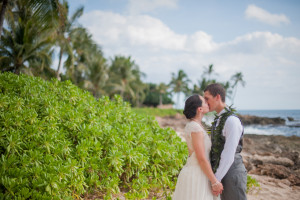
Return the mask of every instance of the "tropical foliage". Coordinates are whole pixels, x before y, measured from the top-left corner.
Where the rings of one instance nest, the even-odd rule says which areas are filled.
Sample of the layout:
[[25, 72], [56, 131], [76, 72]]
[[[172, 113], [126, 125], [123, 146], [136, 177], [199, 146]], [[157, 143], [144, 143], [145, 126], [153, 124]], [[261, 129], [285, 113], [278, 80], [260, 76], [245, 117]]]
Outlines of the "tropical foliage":
[[83, 7], [78, 8], [70, 18], [68, 18], [69, 10], [69, 6], [67, 1], [63, 0], [63, 3], [59, 5], [59, 13], [58, 11], [59, 17], [59, 24], [56, 30], [56, 45], [59, 49], [58, 60], [58, 66], [56, 72], [56, 76], [59, 80], [60, 78], [60, 72], [62, 59], [63, 55], [67, 56], [67, 59], [65, 63], [65, 67], [69, 68], [73, 67], [74, 63], [74, 57], [73, 53], [74, 53], [72, 46], [71, 38], [71, 34], [79, 30], [74, 27], [74, 25], [76, 21], [83, 13]]
[[180, 93], [184, 93], [186, 96], [189, 92], [189, 87], [188, 85], [190, 81], [187, 75], [183, 70], [179, 70], [177, 74], [173, 73], [172, 74], [171, 80], [169, 84], [170, 87], [172, 91], [173, 92], [177, 94], [177, 103], [179, 103], [180, 95]]
[[111, 102], [107, 96], [97, 100], [89, 93], [78, 88], [69, 81], [61, 82], [54, 78], [51, 82], [25, 75], [18, 76], [11, 73], [0, 73], [0, 127], [1, 131], [0, 140], [0, 199], [77, 199], [91, 193], [96, 192], [103, 194], [103, 198], [111, 199], [113, 195], [123, 192], [127, 199], [144, 199], [148, 197], [150, 191], [157, 193], [166, 193], [173, 190], [176, 182], [176, 178], [188, 155], [186, 147], [173, 130], [160, 128], [154, 117], [139, 115], [132, 111], [129, 105], [117, 96]]
[[138, 106], [140, 102], [140, 98], [144, 95], [143, 92], [146, 86], [143, 83], [141, 79], [141, 78], [146, 75], [139, 70], [139, 66], [135, 64], [135, 62], [130, 58], [132, 57], [115, 56], [111, 61], [112, 63], [110, 67], [109, 73], [110, 81], [109, 85], [111, 89], [110, 96], [115, 95], [113, 94], [118, 94], [124, 99], [128, 101], [132, 100], [131, 101], [132, 104], [137, 104]]
[[237, 74], [232, 75], [231, 79], [233, 83], [232, 86], [232, 87], [234, 90], [232, 97], [232, 100], [233, 102], [237, 91], [237, 87], [239, 83], [240, 84], [244, 87], [246, 83], [243, 79], [243, 74], [240, 72], [235, 73]]
[[203, 95], [204, 93], [205, 88], [210, 84], [215, 83], [219, 83], [223, 85], [226, 91], [226, 97], [233, 103], [236, 93], [238, 84], [240, 84], [244, 87], [246, 82], [244, 81], [242, 72], [237, 72], [236, 74], [232, 75], [229, 81], [223, 82], [218, 81], [214, 78], [211, 77], [217, 77], [218, 75], [215, 71], [214, 66], [215, 65], [211, 64], [207, 67], [204, 67], [204, 70], [200, 80], [198, 80], [197, 84], [194, 84], [191, 93], [195, 94], [199, 94]]
[[46, 27], [44, 19], [45, 18], [39, 19], [40, 14], [38, 14], [38, 7], [34, 7], [34, 10], [31, 6], [31, 1], [14, 1], [14, 5], [13, 10], [9, 10], [7, 13], [7, 28], [4, 28], [0, 43], [0, 63], [2, 71], [12, 71], [18, 74], [21, 72], [36, 75], [42, 74], [40, 75], [48, 74], [45, 76], [51, 76], [51, 54], [52, 56], [51, 44], [53, 40], [53, 36], [51, 30], [53, 30], [54, 23], [47, 23]]
[[169, 90], [169, 86], [164, 83], [160, 83], [159, 85], [154, 83], [147, 83], [144, 92], [146, 95], [145, 99], [144, 100], [143, 105], [153, 107], [157, 107], [158, 105], [169, 104], [173, 104], [173, 102], [171, 98], [171, 93]]

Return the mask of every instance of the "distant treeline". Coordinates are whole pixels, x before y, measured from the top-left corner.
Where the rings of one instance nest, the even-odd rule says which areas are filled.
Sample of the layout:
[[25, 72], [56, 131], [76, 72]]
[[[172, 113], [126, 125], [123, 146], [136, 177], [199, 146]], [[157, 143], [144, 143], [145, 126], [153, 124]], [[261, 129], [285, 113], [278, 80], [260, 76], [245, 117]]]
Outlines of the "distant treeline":
[[[90, 91], [97, 99], [103, 95], [111, 97], [118, 93], [124, 100], [130, 102], [134, 106], [156, 106], [160, 104], [168, 104], [172, 103], [172, 95], [176, 94], [179, 102], [179, 94], [189, 95], [193, 93], [197, 93], [202, 94], [205, 87], [211, 83], [217, 82], [217, 80], [212, 78], [216, 74], [212, 64], [205, 68], [200, 80], [196, 83], [192, 83], [184, 71], [180, 70], [176, 73], [171, 73], [171, 80], [167, 83], [145, 83], [142, 80], [145, 75], [130, 56], [117, 55], [108, 59], [103, 56], [103, 52], [100, 46], [92, 39], [92, 35], [77, 20], [83, 13], [84, 8], [80, 7], [73, 13], [69, 13], [69, 3], [65, 0], [3, 0], [1, 5], [0, 22], [1, 41], [0, 42], [0, 68], [1, 72], [8, 71], [18, 74], [23, 73], [35, 76], [39, 76], [47, 80], [54, 78], [61, 80], [71, 80], [71, 82], [81, 88]], [[222, 83], [227, 90], [228, 96], [233, 100], [236, 92], [237, 86], [240, 82], [244, 86], [243, 74], [238, 72], [231, 77], [229, 81]], [[58, 60], [57, 66], [52, 65], [54, 60]]]

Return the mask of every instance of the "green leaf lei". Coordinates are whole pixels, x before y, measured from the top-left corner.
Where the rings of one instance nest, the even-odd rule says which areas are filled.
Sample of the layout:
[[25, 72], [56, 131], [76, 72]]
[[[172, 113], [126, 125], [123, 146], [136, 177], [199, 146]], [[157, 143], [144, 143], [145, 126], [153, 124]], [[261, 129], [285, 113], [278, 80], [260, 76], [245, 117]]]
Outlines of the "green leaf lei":
[[[225, 138], [222, 134], [222, 131], [226, 121], [228, 117], [235, 114], [236, 110], [229, 106], [229, 108], [225, 107], [226, 112], [222, 114], [219, 116], [215, 115], [215, 119], [213, 123], [212, 121], [212, 126], [209, 128], [208, 133], [211, 134], [212, 147], [210, 152], [210, 156], [212, 168], [215, 173], [219, 165], [222, 151], [223, 151], [225, 142]], [[219, 125], [216, 128], [217, 119], [220, 117]]]

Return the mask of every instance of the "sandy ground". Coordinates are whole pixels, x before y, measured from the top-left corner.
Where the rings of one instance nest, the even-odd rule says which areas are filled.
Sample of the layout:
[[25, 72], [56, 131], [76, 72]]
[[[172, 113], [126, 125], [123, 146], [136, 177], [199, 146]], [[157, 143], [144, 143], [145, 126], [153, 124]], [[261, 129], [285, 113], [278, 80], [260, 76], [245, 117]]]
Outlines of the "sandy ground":
[[282, 180], [271, 178], [272, 177], [258, 175], [250, 174], [253, 178], [254, 178], [259, 182], [261, 187], [259, 188], [255, 188], [252, 190], [248, 192], [247, 196], [248, 200], [300, 200], [300, 187], [298, 186], [289, 186], [289, 184], [286, 180]]

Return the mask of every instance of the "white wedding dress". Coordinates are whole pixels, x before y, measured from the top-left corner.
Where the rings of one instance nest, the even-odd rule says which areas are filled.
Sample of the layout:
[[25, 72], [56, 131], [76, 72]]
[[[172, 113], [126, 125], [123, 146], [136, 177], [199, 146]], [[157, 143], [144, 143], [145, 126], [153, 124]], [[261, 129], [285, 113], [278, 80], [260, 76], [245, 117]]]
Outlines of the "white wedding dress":
[[204, 138], [205, 154], [209, 161], [209, 154], [211, 147], [211, 141], [205, 130], [196, 122], [192, 121], [187, 123], [183, 136], [185, 138], [190, 154], [185, 165], [182, 169], [178, 177], [178, 178], [174, 194], [172, 199], [175, 200], [213, 200], [214, 198], [212, 194], [209, 180], [202, 170], [199, 164], [193, 147], [192, 142], [191, 132], [201, 132], [204, 134]]

